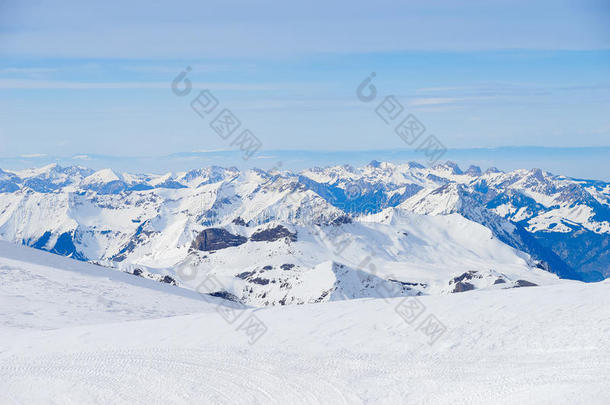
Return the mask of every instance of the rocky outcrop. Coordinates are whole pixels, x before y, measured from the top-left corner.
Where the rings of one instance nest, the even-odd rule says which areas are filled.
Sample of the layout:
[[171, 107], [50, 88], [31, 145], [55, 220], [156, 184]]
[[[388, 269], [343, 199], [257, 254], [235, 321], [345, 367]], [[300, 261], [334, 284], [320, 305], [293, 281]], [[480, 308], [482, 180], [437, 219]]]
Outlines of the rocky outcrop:
[[193, 242], [190, 248], [203, 251], [212, 251], [240, 245], [246, 242], [247, 238], [239, 235], [235, 235], [221, 228], [208, 228], [201, 232]]
[[330, 222], [330, 225], [335, 226], [337, 226], [345, 224], [349, 224], [353, 222], [352, 218], [350, 216], [346, 215], [341, 215], [337, 217]]
[[253, 233], [250, 239], [253, 241], [276, 241], [280, 239], [287, 238], [293, 242], [297, 240], [297, 233], [292, 233], [287, 229], [281, 225], [277, 225], [276, 227], [263, 230]]
[[236, 217], [232, 222], [234, 224], [247, 227], [248, 226], [246, 222], [240, 217]]
[[466, 282], [461, 282], [461, 281], [456, 283], [452, 292], [455, 293], [463, 292], [473, 290], [475, 288], [473, 284]]
[[166, 275], [162, 277], [160, 281], [167, 284], [174, 285], [174, 286], [177, 285], [175, 279], [167, 275]]
[[525, 280], [516, 280], [514, 288], [523, 287], [525, 287], [538, 286], [538, 285], [529, 281]]
[[224, 291], [216, 291], [218, 292], [213, 292], [209, 294], [209, 295], [231, 301], [235, 302], [240, 303], [240, 301], [238, 297], [228, 292]]
[[481, 278], [481, 275], [476, 271], [471, 271], [473, 270], [466, 272], [452, 279], [451, 283], [457, 283], [462, 282], [465, 280], [471, 280], [474, 278]]
[[119, 252], [112, 257], [111, 260], [120, 262], [126, 259], [128, 255], [134, 251], [137, 247], [145, 243], [150, 239], [150, 237], [156, 233], [153, 229], [150, 224], [150, 220], [147, 220], [139, 225], [134, 234], [131, 238], [128, 243], [123, 246], [119, 251]]

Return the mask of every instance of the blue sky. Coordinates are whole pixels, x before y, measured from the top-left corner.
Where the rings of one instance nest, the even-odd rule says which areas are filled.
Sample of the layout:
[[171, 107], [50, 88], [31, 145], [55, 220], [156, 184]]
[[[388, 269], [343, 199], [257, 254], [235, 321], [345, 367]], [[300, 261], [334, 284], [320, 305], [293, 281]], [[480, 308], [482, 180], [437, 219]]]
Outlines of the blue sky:
[[145, 2], [25, 2], [0, 0], [0, 156], [104, 154], [130, 156], [231, 149], [229, 142], [220, 138], [189, 106], [190, 97], [177, 97], [170, 91], [170, 82], [188, 65], [194, 90], [210, 89], [223, 106], [230, 109], [262, 142], [265, 150], [360, 150], [405, 148], [403, 142], [374, 114], [374, 106], [358, 101], [354, 90], [369, 73], [376, 72], [375, 84], [381, 96], [393, 95], [449, 148], [481, 148], [524, 145], [561, 147], [610, 146], [610, 2], [594, 1], [346, 2], [243, 2], [239, 1]]

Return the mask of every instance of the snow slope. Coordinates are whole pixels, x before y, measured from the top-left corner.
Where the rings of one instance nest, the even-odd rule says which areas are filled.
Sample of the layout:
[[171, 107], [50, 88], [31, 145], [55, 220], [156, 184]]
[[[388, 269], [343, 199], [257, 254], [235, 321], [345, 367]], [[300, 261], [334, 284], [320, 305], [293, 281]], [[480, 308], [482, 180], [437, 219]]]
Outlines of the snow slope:
[[72, 326], [165, 317], [205, 311], [208, 307], [198, 293], [94, 265], [78, 261], [30, 248], [18, 246], [5, 242], [0, 242], [0, 331], [4, 332], [8, 330], [53, 329]]
[[[239, 325], [240, 319], [229, 325], [216, 309], [221, 300], [202, 297], [183, 289], [4, 243], [0, 245], [0, 309], [0, 404], [181, 404], [185, 403], [236, 404], [353, 404], [464, 404], [606, 404], [610, 402], [610, 282], [586, 283], [568, 281], [541, 287], [466, 292], [461, 294], [382, 299], [366, 299], [243, 310], [263, 322], [267, 330], [253, 345]], [[419, 324], [433, 314], [447, 329], [433, 344]], [[424, 312], [409, 324], [396, 311], [397, 305], [404, 309], [405, 299], [417, 300]]]

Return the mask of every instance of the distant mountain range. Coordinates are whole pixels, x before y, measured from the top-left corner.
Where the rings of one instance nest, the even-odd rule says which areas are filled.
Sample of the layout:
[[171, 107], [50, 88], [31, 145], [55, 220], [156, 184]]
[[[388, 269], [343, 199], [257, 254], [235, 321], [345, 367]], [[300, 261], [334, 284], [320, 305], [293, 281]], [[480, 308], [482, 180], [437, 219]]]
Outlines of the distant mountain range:
[[[397, 148], [381, 150], [294, 150], [268, 149], [266, 145], [248, 160], [242, 160], [243, 152], [238, 149], [214, 150], [198, 150], [157, 155], [113, 155], [94, 153], [82, 153], [71, 155], [26, 154], [19, 156], [0, 156], [0, 167], [8, 167], [19, 170], [56, 163], [63, 166], [82, 165], [98, 170], [110, 167], [119, 171], [133, 172], [164, 173], [168, 171], [187, 171], [193, 168], [214, 165], [229, 167], [234, 166], [241, 170], [260, 168], [268, 170], [275, 167], [293, 171], [304, 170], [313, 166], [331, 166], [340, 163], [360, 167], [373, 160], [403, 163], [414, 161], [427, 164], [425, 155], [420, 151], [407, 148]], [[485, 148], [449, 148], [442, 157], [442, 161], [449, 160], [465, 166], [475, 164], [484, 168], [495, 166], [505, 171], [523, 168], [542, 167], [549, 171], [579, 178], [593, 178], [610, 182], [610, 146], [582, 147], [524, 146], [506, 146]]]
[[250, 170], [212, 166], [185, 172], [156, 175], [117, 173], [109, 169], [96, 171], [78, 166], [62, 167], [57, 164], [19, 171], [0, 170], [0, 238], [78, 259], [114, 267], [141, 276], [198, 289], [205, 277], [213, 276], [220, 286], [212, 294], [254, 305], [277, 305], [385, 295], [411, 295], [459, 292], [479, 288], [509, 288], [557, 282], [557, 277], [596, 282], [610, 275], [610, 183], [557, 176], [539, 169], [504, 172], [492, 168], [483, 172], [474, 165], [465, 170], [450, 162], [427, 168], [417, 163], [394, 164], [373, 161], [359, 169], [348, 165], [307, 169], [299, 172]]

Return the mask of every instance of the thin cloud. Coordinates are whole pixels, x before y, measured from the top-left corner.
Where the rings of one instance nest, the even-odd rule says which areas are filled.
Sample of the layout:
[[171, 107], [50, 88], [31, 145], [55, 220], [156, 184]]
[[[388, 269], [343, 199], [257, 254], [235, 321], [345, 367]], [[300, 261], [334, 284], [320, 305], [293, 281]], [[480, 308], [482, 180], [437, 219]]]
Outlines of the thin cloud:
[[412, 100], [408, 103], [411, 106], [419, 106], [440, 105], [453, 104], [462, 100], [458, 98], [420, 98]]
[[23, 154], [19, 156], [22, 158], [38, 158], [45, 157], [48, 155], [46, 154], [37, 153], [33, 153], [31, 154]]
[[[102, 90], [123, 89], [168, 89], [170, 86], [170, 82], [90, 82], [64, 81], [42, 80], [19, 79], [0, 79], [0, 89], [48, 89], [71, 90], [87, 90], [98, 89]], [[270, 84], [233, 83], [219, 82], [215, 83], [197, 82], [193, 82], [193, 88], [220, 90], [251, 91], [275, 90], [283, 86]]]
[[31, 67], [8, 67], [4, 68], [0, 68], [0, 74], [24, 74], [28, 75], [33, 74], [40, 74], [57, 72], [58, 70], [57, 68], [53, 68]]

